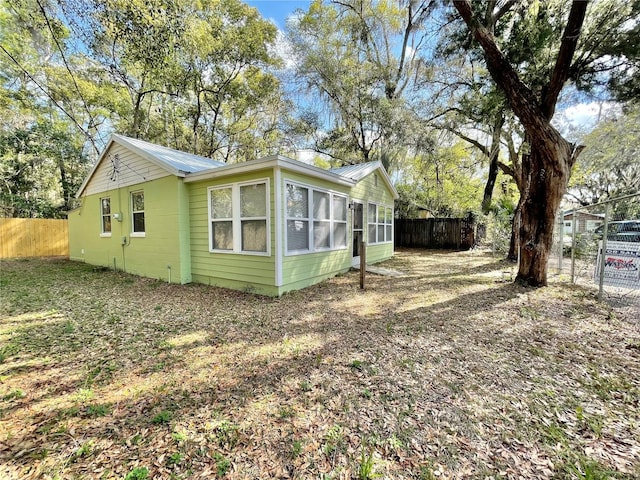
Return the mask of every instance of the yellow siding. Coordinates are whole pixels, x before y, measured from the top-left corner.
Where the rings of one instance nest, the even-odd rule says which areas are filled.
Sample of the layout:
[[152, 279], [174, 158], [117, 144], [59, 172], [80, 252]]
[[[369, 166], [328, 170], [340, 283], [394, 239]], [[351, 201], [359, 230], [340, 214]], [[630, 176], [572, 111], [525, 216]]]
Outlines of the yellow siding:
[[[394, 206], [394, 198], [392, 192], [387, 188], [386, 184], [378, 172], [376, 171], [358, 182], [351, 190], [351, 196], [358, 200], [365, 200], [388, 206]], [[377, 176], [377, 186], [376, 183], [375, 176]]]
[[[264, 290], [264, 286], [275, 286], [275, 228], [273, 171], [269, 169], [239, 175], [207, 180], [190, 184], [189, 202], [190, 206], [191, 240], [191, 268], [194, 281], [230, 288], [253, 290], [263, 293], [272, 294], [276, 291], [270, 289]], [[207, 188], [262, 179], [267, 179], [269, 184], [270, 220], [270, 255], [257, 255], [237, 253], [210, 253], [209, 248], [209, 226]]]
[[0, 258], [59, 256], [69, 256], [68, 227], [67, 220], [59, 219], [32, 219], [10, 218], [0, 218]]
[[[181, 178], [171, 176], [160, 179], [107, 192], [82, 197], [82, 207], [69, 214], [71, 259], [121, 270], [138, 275], [165, 280], [180, 283], [186, 283], [190, 281], [188, 250], [188, 234], [180, 230], [188, 226], [181, 216], [182, 206], [187, 201]], [[133, 191], [144, 191], [145, 232], [143, 237], [132, 234], [132, 219], [130, 198]], [[110, 235], [101, 235], [101, 222], [100, 199], [108, 196], [111, 201], [111, 211], [122, 215], [121, 222], [112, 218], [112, 231]]]

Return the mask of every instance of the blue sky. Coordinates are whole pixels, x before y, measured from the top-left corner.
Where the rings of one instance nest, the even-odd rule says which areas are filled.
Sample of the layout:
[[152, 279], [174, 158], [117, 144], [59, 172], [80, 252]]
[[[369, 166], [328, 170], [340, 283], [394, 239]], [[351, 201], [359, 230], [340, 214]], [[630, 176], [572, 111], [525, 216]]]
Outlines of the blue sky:
[[297, 9], [307, 10], [311, 0], [244, 0], [246, 4], [257, 8], [265, 19], [274, 21], [281, 31], [285, 29], [285, 19]]

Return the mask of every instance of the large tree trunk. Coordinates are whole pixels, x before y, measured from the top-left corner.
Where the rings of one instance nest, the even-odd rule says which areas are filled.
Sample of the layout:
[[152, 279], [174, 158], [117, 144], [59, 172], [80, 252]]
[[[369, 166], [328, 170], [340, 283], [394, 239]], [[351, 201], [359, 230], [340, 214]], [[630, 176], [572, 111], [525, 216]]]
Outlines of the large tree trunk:
[[497, 45], [491, 30], [482, 25], [474, 14], [470, 0], [455, 0], [454, 5], [484, 51], [488, 69], [492, 77], [504, 92], [513, 111], [520, 120], [531, 143], [531, 153], [527, 161], [522, 162], [525, 187], [521, 192], [522, 200], [520, 235], [521, 256], [519, 270], [516, 281], [533, 286], [543, 286], [547, 284], [547, 264], [552, 241], [555, 216], [565, 191], [573, 164], [580, 151], [567, 142], [549, 122], [553, 116], [560, 91], [569, 77], [571, 65], [587, 9], [587, 2], [576, 0], [572, 2], [555, 65], [548, 84], [542, 86], [541, 96], [536, 95], [535, 91], [523, 83], [513, 66]]
[[526, 182], [521, 201], [519, 237], [520, 241], [520, 265], [516, 280], [520, 283], [532, 286], [545, 286], [547, 282], [547, 272], [548, 260], [552, 245], [556, 214], [558, 210], [567, 186], [572, 165], [575, 159], [571, 144], [559, 136], [544, 136], [532, 137], [531, 153], [528, 162], [523, 162], [524, 173]]

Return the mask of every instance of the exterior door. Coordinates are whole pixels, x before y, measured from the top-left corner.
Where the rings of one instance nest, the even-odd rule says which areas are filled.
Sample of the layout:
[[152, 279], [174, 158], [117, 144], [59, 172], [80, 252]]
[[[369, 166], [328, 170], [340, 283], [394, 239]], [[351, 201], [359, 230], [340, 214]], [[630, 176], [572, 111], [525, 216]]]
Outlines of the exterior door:
[[360, 202], [353, 201], [352, 220], [352, 266], [360, 263], [360, 247], [363, 240], [363, 204]]

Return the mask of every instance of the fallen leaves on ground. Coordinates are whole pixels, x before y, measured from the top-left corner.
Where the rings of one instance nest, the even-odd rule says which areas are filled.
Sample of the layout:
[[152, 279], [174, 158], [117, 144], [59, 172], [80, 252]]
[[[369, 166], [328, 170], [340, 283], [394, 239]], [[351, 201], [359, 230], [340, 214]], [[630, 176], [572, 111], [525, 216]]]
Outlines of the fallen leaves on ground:
[[250, 479], [281, 478], [635, 478], [640, 476], [640, 326], [636, 312], [597, 302], [593, 289], [558, 283], [542, 289], [529, 289], [505, 281], [511, 266], [482, 251], [452, 252], [405, 250], [383, 265], [407, 273], [402, 277], [368, 276], [365, 292], [358, 289], [358, 273], [350, 273], [276, 299], [200, 285], [173, 285], [62, 260], [2, 261], [0, 281], [0, 477], [10, 479], [49, 478], [124, 478], [133, 471], [147, 471], [149, 478], [209, 478]]

